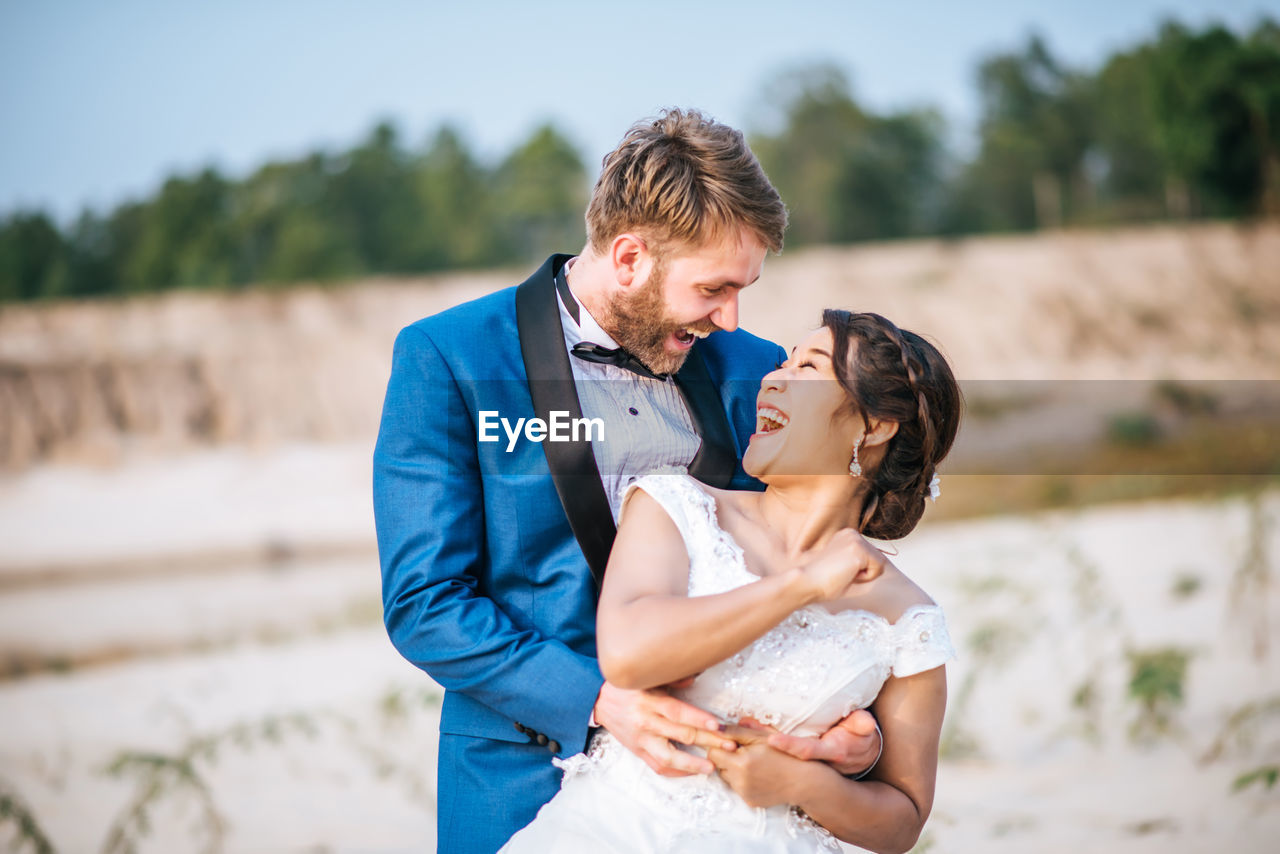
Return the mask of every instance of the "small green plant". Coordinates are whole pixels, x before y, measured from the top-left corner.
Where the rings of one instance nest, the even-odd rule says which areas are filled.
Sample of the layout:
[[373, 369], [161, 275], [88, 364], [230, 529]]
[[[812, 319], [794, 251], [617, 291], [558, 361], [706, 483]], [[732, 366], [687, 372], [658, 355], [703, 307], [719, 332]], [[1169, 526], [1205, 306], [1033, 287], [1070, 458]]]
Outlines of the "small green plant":
[[54, 848], [27, 804], [8, 783], [0, 779], [0, 829], [7, 824], [13, 824], [16, 835], [11, 839], [7, 850], [14, 852], [29, 850], [38, 854], [53, 854]]
[[1162, 437], [1163, 432], [1157, 419], [1148, 412], [1127, 412], [1114, 414], [1108, 419], [1106, 432], [1107, 438], [1114, 444], [1133, 448], [1154, 446]]
[[1268, 790], [1274, 788], [1280, 776], [1280, 766], [1272, 765], [1266, 765], [1240, 775], [1232, 782], [1232, 791], [1237, 792], [1256, 784], [1261, 785]]
[[1267, 545], [1271, 522], [1265, 513], [1260, 492], [1255, 491], [1249, 497], [1249, 532], [1245, 555], [1231, 580], [1230, 595], [1231, 609], [1238, 622], [1252, 637], [1252, 651], [1255, 659], [1262, 660], [1267, 656], [1269, 643], [1268, 590], [1271, 583], [1271, 571]]
[[202, 852], [216, 852], [220, 850], [225, 829], [224, 819], [217, 809], [208, 785], [197, 771], [191, 755], [168, 756], [151, 753], [127, 752], [119, 755], [106, 772], [115, 777], [134, 776], [138, 783], [132, 798], [112, 826], [103, 847], [104, 854], [135, 854], [139, 840], [151, 831], [151, 810], [161, 797], [171, 793], [194, 796], [199, 808], [199, 827], [205, 842]]
[[1173, 726], [1173, 715], [1184, 702], [1184, 686], [1187, 668], [1192, 654], [1189, 650], [1172, 647], [1129, 652], [1130, 674], [1128, 693], [1139, 704], [1139, 715], [1130, 730], [1133, 738], [1149, 737], [1167, 734]]
[[1231, 753], [1243, 753], [1256, 757], [1255, 748], [1260, 732], [1267, 723], [1280, 721], [1280, 694], [1268, 698], [1247, 702], [1232, 711], [1227, 717], [1215, 739], [1198, 760], [1203, 764], [1214, 762]]
[[1180, 600], [1185, 600], [1189, 599], [1200, 591], [1203, 585], [1202, 579], [1194, 573], [1188, 571], [1181, 573], [1175, 578], [1170, 591], [1173, 598]]
[[[136, 781], [133, 796], [113, 821], [101, 850], [106, 854], [135, 854], [142, 838], [150, 834], [153, 814], [160, 805], [173, 798], [195, 798], [199, 813], [189, 849], [211, 852], [221, 851], [227, 823], [218, 808], [206, 778], [207, 771], [227, 749], [250, 751], [260, 746], [275, 747], [299, 736], [314, 740], [324, 730], [337, 733], [355, 753], [362, 757], [379, 779], [396, 779], [429, 813], [435, 810], [435, 791], [419, 764], [384, 747], [385, 738], [371, 739], [355, 719], [324, 708], [313, 712], [269, 716], [252, 722], [239, 722], [225, 729], [189, 738], [173, 752], [121, 751], [104, 772], [115, 777], [130, 777]], [[406, 725], [415, 713], [439, 707], [441, 690], [432, 684], [411, 689], [392, 685], [382, 696], [376, 708], [383, 728]]]
[[133, 796], [112, 824], [103, 847], [104, 854], [133, 854], [137, 849], [139, 840], [150, 833], [152, 812], [160, 801], [171, 795], [194, 797], [199, 810], [198, 834], [203, 841], [202, 851], [215, 852], [221, 849], [226, 823], [198, 766], [215, 762], [220, 749], [228, 745], [247, 750], [257, 743], [278, 744], [289, 734], [300, 733], [313, 738], [317, 730], [314, 723], [307, 715], [296, 714], [284, 716], [271, 716], [254, 723], [239, 723], [225, 730], [191, 739], [173, 754], [123, 750], [105, 770], [112, 777], [133, 777], [136, 782]]
[[981, 754], [981, 745], [977, 738], [965, 728], [964, 719], [980, 676], [990, 670], [995, 670], [1006, 664], [1020, 648], [1026, 633], [1022, 628], [1011, 622], [993, 619], [981, 624], [970, 633], [965, 642], [972, 664], [960, 686], [946, 718], [939, 748], [940, 756], [945, 759], [970, 758]]

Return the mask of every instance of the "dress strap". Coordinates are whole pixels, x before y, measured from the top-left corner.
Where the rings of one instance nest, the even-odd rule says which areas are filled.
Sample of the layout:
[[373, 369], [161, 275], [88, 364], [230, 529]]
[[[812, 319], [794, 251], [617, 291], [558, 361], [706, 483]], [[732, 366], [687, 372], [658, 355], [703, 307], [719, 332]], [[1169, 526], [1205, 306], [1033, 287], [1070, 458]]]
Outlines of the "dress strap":
[[[640, 476], [623, 486], [619, 493], [620, 497], [619, 526], [629, 504], [628, 500], [634, 490], [641, 489], [659, 503], [675, 524], [680, 533], [688, 551], [692, 556], [699, 534], [699, 520], [705, 516], [705, 511], [701, 509], [711, 498], [694, 484], [683, 467], [667, 466]], [[700, 509], [696, 512], [690, 512], [695, 507]]]
[[695, 596], [719, 593], [759, 579], [747, 570], [742, 551], [719, 526], [715, 499], [680, 467], [666, 467], [638, 478], [620, 491], [624, 513], [626, 501], [634, 489], [642, 489], [656, 500], [670, 516], [680, 532], [690, 561], [687, 595]]

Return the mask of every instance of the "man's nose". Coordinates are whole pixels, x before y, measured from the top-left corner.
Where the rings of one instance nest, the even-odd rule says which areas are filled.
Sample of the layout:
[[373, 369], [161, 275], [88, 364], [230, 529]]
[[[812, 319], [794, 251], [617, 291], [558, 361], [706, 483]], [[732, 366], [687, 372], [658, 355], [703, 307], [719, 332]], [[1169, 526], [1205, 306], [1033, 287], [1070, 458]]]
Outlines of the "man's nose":
[[712, 312], [710, 318], [721, 330], [733, 332], [738, 326], [738, 294], [734, 290], [723, 303]]

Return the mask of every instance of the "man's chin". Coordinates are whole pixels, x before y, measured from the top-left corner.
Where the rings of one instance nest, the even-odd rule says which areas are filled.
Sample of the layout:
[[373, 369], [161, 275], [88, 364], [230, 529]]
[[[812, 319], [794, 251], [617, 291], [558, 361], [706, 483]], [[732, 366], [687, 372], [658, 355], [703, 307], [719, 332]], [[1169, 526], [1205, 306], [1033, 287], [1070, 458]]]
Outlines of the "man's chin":
[[678, 372], [683, 366], [690, 352], [686, 350], [678, 353], [665, 351], [660, 355], [655, 355], [652, 360], [642, 359], [646, 366], [656, 374], [673, 374]]

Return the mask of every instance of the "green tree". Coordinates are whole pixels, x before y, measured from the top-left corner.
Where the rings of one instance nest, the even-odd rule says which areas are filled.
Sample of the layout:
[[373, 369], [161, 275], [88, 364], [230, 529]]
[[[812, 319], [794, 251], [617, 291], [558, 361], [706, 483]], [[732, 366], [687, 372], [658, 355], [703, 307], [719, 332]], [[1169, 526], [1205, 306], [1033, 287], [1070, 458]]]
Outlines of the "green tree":
[[442, 125], [434, 134], [416, 165], [414, 187], [422, 213], [413, 226], [420, 241], [420, 254], [416, 260], [419, 270], [437, 270], [452, 267], [474, 267], [501, 259], [491, 206], [490, 176], [472, 155], [461, 133], [452, 126]]
[[787, 205], [790, 214], [787, 238], [789, 246], [836, 241], [842, 204], [837, 189], [846, 179], [846, 172], [856, 140], [864, 133], [871, 120], [852, 98], [848, 77], [838, 66], [824, 63], [788, 70], [767, 86], [763, 98], [766, 110], [772, 113], [773, 132], [752, 135], [751, 146]]
[[792, 213], [787, 241], [791, 245], [892, 238], [928, 232], [933, 226], [940, 185], [943, 124], [936, 112], [923, 110], [879, 116], [862, 108], [853, 98], [847, 77], [836, 66], [821, 64], [794, 70], [780, 77], [766, 92], [766, 123], [774, 126], [773, 133], [753, 135], [752, 145]]
[[0, 224], [0, 301], [27, 300], [56, 296], [65, 292], [68, 285], [68, 249], [62, 236], [53, 222], [42, 213], [19, 213], [14, 214]]
[[517, 262], [528, 263], [540, 260], [553, 251], [576, 251], [585, 244], [584, 211], [587, 199], [586, 173], [580, 157], [572, 144], [551, 125], [544, 124], [533, 131], [529, 138], [501, 163], [494, 178], [496, 226], [503, 256]]
[[1088, 76], [1063, 68], [1040, 38], [1033, 35], [1022, 52], [994, 56], [982, 62], [977, 73], [981, 101], [980, 150], [958, 190], [971, 215], [978, 216], [977, 230], [1058, 227], [1087, 205], [1091, 190], [1085, 166], [1092, 138], [1093, 119], [1092, 84]]
[[352, 150], [329, 182], [321, 209], [322, 215], [333, 220], [338, 230], [345, 235], [358, 254], [361, 269], [353, 272], [406, 272], [412, 270], [414, 258], [421, 254], [421, 233], [418, 228], [421, 208], [412, 185], [412, 170], [409, 156], [400, 148], [397, 131], [390, 123], [383, 122], [374, 129], [365, 143]]

